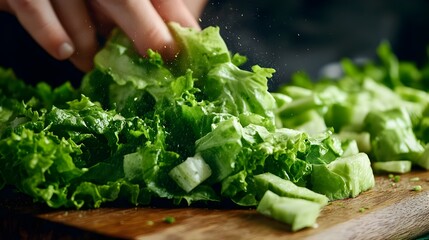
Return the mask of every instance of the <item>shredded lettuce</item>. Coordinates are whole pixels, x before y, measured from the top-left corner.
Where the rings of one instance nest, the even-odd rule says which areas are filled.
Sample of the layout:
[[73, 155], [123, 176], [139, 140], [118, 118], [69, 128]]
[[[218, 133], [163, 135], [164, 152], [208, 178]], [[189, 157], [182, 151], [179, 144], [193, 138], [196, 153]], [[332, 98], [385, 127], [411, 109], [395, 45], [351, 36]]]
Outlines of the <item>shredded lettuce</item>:
[[[268, 82], [275, 70], [254, 65], [249, 71], [239, 67], [246, 61], [245, 57], [230, 53], [217, 27], [209, 27], [200, 31], [182, 27], [172, 22], [170, 27], [182, 50], [173, 62], [165, 62], [157, 52], [149, 50], [146, 57], [141, 57], [134, 49], [131, 41], [119, 29], [114, 31], [104, 47], [95, 57], [95, 68], [84, 77], [79, 88], [74, 90], [68, 82], [54, 90], [44, 82], [32, 87], [14, 76], [12, 70], [0, 69], [0, 189], [9, 186], [53, 207], [91, 208], [99, 207], [108, 202], [122, 201], [132, 205], [148, 205], [165, 198], [175, 204], [202, 202], [232, 202], [240, 206], [257, 207], [265, 190], [279, 190], [277, 194], [303, 199], [322, 199], [324, 205], [330, 200], [353, 197], [374, 186], [374, 178], [369, 159], [376, 161], [407, 160], [424, 167], [428, 167], [429, 100], [427, 90], [427, 71], [420, 71], [414, 65], [400, 63], [389, 50], [388, 45], [381, 45], [379, 51], [383, 66], [377, 67], [372, 63], [360, 68], [348, 60], [343, 61], [345, 75], [341, 80], [312, 82], [302, 73], [295, 75], [293, 83], [281, 87], [276, 93], [268, 91]], [[297, 190], [300, 194], [284, 193], [275, 183]]]

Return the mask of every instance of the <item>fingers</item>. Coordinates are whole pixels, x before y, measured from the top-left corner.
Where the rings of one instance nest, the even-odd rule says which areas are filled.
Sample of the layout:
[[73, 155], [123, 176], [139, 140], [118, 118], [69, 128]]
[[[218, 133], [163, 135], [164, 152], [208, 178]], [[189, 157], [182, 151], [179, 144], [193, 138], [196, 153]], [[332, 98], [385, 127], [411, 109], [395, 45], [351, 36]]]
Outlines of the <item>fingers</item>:
[[10, 7], [17, 17], [23, 26], [36, 41], [51, 55], [59, 60], [70, 59], [77, 68], [83, 71], [88, 71], [92, 69], [93, 59], [97, 49], [97, 43], [94, 25], [91, 19], [84, 1], [78, 0], [52, 0], [54, 1], [42, 0], [35, 1], [27, 0], [9, 0], [8, 2]]
[[23, 26], [35, 40], [37, 42], [52, 56], [60, 60], [67, 59], [73, 54], [75, 49], [70, 38], [63, 28], [52, 7], [50, 2], [46, 0], [30, 1], [32, 0], [8, 0], [9, 6], [15, 14], [20, 22]]
[[207, 0], [197, 0], [196, 7], [192, 9], [192, 13], [183, 0], [153, 0], [149, 1], [131, 0], [100, 0], [96, 2], [116, 24], [133, 40], [137, 49], [140, 54], [145, 55], [148, 49], [152, 49], [160, 52], [165, 57], [169, 59], [173, 58], [177, 52], [177, 47], [171, 34], [165, 22], [175, 21], [186, 27], [200, 28], [195, 16], [197, 14], [197, 10], [202, 11], [202, 6]]
[[88, 71], [92, 69], [93, 65], [93, 58], [98, 48], [95, 27], [88, 11], [88, 9], [84, 1], [80, 0], [52, 0], [53, 7], [62, 25], [71, 38], [75, 47], [75, 52], [70, 59], [73, 64], [82, 71]]
[[[178, 23], [182, 26], [187, 27], [191, 27], [199, 29], [200, 27], [196, 19], [182, 0], [151, 0], [154, 7], [165, 22], [173, 21]], [[197, 2], [202, 0], [193, 0]]]
[[96, 1], [109, 17], [131, 38], [140, 54], [145, 55], [149, 48], [160, 52], [164, 56], [168, 58], [172, 58], [176, 51], [176, 47], [173, 38], [170, 33], [168, 28], [150, 1], [142, 0], [100, 0]]
[[[51, 55], [60, 60], [69, 58], [80, 70], [89, 71], [92, 67], [92, 60], [97, 50], [96, 28], [109, 32], [112, 27], [113, 23], [122, 29], [134, 42], [139, 53], [145, 55], [149, 48], [160, 52], [165, 58], [173, 58], [177, 51], [177, 47], [167, 26], [166, 22], [174, 21], [186, 27], [200, 28], [196, 18], [200, 14], [207, 0], [95, 0], [87, 2], [82, 0], [0, 0], [0, 9], [14, 13], [23, 26], [35, 40]], [[95, 19], [97, 26], [93, 25]]]

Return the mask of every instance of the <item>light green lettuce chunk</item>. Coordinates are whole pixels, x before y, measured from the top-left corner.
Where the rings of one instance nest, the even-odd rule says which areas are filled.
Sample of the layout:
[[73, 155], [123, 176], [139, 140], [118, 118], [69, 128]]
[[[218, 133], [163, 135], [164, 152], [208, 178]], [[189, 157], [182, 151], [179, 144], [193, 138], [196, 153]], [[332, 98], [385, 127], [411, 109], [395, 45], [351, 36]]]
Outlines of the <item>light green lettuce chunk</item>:
[[303, 187], [299, 187], [289, 180], [283, 179], [269, 172], [253, 176], [257, 187], [257, 191], [262, 195], [268, 190], [272, 191], [278, 195], [286, 197], [303, 199], [318, 203], [323, 206], [327, 205], [329, 200], [326, 196], [315, 192], [307, 188]]
[[369, 158], [366, 153], [360, 153], [345, 157], [340, 157], [326, 165], [322, 164], [313, 165], [313, 171], [311, 177], [312, 190], [325, 195], [331, 200], [342, 199], [350, 197], [355, 197], [362, 192], [370, 189], [375, 185], [375, 181]]
[[308, 200], [285, 197], [278, 196], [278, 195], [268, 190], [264, 195], [257, 208], [258, 212], [264, 215], [285, 223], [291, 225], [291, 231], [297, 231], [307, 227], [313, 227], [316, 223], [317, 217], [319, 216], [321, 205], [317, 203]]
[[199, 154], [192, 157], [188, 157], [185, 161], [175, 167], [169, 172], [169, 175], [184, 191], [189, 192], [197, 186], [208, 178], [211, 174], [211, 170], [209, 166]]

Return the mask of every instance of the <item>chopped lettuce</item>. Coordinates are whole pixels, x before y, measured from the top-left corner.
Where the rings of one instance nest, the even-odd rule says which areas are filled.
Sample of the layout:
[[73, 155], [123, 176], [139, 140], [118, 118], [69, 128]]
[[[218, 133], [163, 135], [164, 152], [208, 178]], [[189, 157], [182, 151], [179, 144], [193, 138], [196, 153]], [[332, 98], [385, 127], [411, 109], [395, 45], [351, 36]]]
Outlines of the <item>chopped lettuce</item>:
[[419, 158], [422, 154], [424, 150], [424, 146], [422, 144], [416, 137], [412, 129], [412, 124], [408, 113], [402, 109], [395, 108], [390, 110], [380, 112], [378, 111], [369, 112], [364, 121], [367, 130], [370, 134], [371, 138], [372, 153], [374, 156], [374, 160], [379, 161], [401, 160], [404, 159], [414, 160]]
[[273, 192], [280, 196], [295, 198], [303, 199], [315, 202], [323, 206], [328, 205], [329, 199], [325, 195], [319, 194], [308, 189], [309, 188], [301, 187], [297, 186], [289, 180], [283, 179], [271, 173], [267, 172], [262, 174], [256, 175], [254, 177], [259, 195], [264, 195], [268, 190]]
[[169, 173], [169, 175], [181, 188], [187, 192], [189, 192], [197, 186], [208, 178], [211, 174], [211, 170], [209, 166], [198, 153], [195, 157], [189, 157], [183, 162], [177, 166], [172, 169]]
[[318, 164], [313, 166], [312, 178], [312, 189], [316, 192], [326, 195], [331, 200], [343, 199], [350, 197], [355, 197], [362, 192], [372, 188], [375, 184], [374, 176], [371, 168], [371, 164], [368, 156], [364, 153], [358, 153], [358, 154], [350, 156], [338, 158], [334, 161], [328, 164]]
[[[313, 131], [309, 126], [321, 129], [325, 126], [333, 131], [335, 136], [339, 138], [343, 143], [348, 140], [356, 141], [359, 151], [367, 153], [372, 161], [411, 161], [413, 166], [428, 169], [427, 157], [428, 131], [429, 95], [428, 90], [429, 73], [428, 75], [429, 64], [418, 66], [411, 62], [399, 61], [390, 49], [390, 45], [386, 42], [382, 42], [377, 50], [379, 59], [358, 64], [349, 59], [344, 59], [340, 62], [344, 75], [334, 78], [326, 76], [314, 81], [302, 72], [295, 74], [292, 78], [292, 82], [280, 87], [276, 93], [277, 99], [292, 99], [279, 105], [275, 115], [277, 126], [298, 129], [304, 125], [307, 132]], [[344, 144], [344, 152], [351, 149], [346, 149]]]
[[395, 161], [375, 162], [372, 165], [374, 172], [397, 173], [406, 173], [411, 171], [412, 163], [411, 161], [402, 160], [397, 160]]
[[[140, 56], [124, 33], [115, 29], [104, 47], [94, 58], [95, 68], [84, 77], [79, 88], [74, 90], [68, 82], [54, 89], [44, 82], [33, 87], [16, 78], [11, 70], [0, 69], [0, 189], [9, 185], [52, 207], [99, 207], [108, 202], [120, 201], [135, 205], [149, 205], [162, 198], [176, 204], [200, 202], [232, 202], [240, 206], [258, 207], [260, 211], [288, 223], [296, 230], [314, 224], [321, 208], [330, 200], [354, 197], [374, 186], [374, 177], [369, 160], [386, 161], [406, 159], [419, 166], [429, 169], [428, 145], [429, 109], [427, 76], [411, 64], [402, 64], [391, 53], [388, 44], [381, 45], [379, 49], [382, 66], [377, 68], [372, 62], [360, 68], [347, 59], [342, 62], [345, 73], [343, 79], [313, 82], [303, 73], [295, 75], [292, 83], [284, 86], [274, 93], [268, 91], [268, 81], [276, 71], [256, 65], [249, 70], [240, 68], [247, 58], [230, 53], [216, 26], [198, 31], [173, 23], [169, 26], [181, 49], [175, 61], [166, 63], [159, 53], [149, 50], [146, 58]], [[264, 200], [266, 195], [274, 201]], [[307, 212], [296, 207], [308, 208]]]
[[315, 227], [317, 219], [320, 213], [321, 205], [314, 202], [302, 199], [296, 198], [283, 197], [276, 194], [268, 190], [265, 193], [257, 207], [257, 211], [264, 215], [271, 217], [277, 220], [285, 223], [290, 225], [292, 231], [297, 231], [307, 227]]
[[[107, 202], [124, 199], [133, 204], [150, 204], [155, 198], [166, 198], [179, 205], [183, 200], [189, 204], [196, 201], [219, 201], [228, 197], [239, 205], [256, 206], [257, 202], [253, 175], [265, 172], [271, 172], [302, 186], [307, 184], [311, 171], [311, 163], [306, 161], [307, 155], [320, 158], [329, 147], [320, 139], [311, 140], [305, 133], [289, 129], [276, 129], [275, 122], [276, 101], [268, 90], [267, 82], [275, 70], [254, 65], [250, 72], [239, 67], [246, 59], [242, 56], [229, 53], [217, 27], [210, 27], [201, 31], [185, 28], [173, 23], [171, 28], [182, 49], [176, 60], [167, 64], [158, 53], [148, 50], [148, 57], [141, 57], [132, 46], [132, 42], [119, 30], [114, 30], [105, 46], [95, 57], [95, 68], [85, 76], [79, 89], [73, 89], [67, 83], [55, 90], [42, 83], [33, 87], [14, 77], [10, 70], [2, 70], [0, 75], [1, 91], [0, 159], [2, 166], [0, 187], [10, 185], [53, 207], [98, 207]], [[12, 165], [18, 174], [13, 174], [8, 170]], [[196, 160], [195, 156], [201, 156], [202, 161]], [[33, 151], [21, 151], [28, 148]], [[330, 138], [330, 132], [325, 137]]]

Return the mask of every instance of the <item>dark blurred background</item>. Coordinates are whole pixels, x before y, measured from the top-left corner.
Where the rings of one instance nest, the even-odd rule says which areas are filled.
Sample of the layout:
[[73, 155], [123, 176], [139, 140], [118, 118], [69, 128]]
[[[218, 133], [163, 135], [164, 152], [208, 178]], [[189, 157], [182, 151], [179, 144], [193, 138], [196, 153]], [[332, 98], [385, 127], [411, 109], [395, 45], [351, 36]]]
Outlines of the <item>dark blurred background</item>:
[[230, 49], [248, 57], [249, 65], [259, 64], [265, 67], [273, 67], [278, 71], [270, 82], [270, 86], [274, 88], [283, 82], [289, 81], [290, 75], [297, 71], [305, 71], [315, 78], [319, 77], [320, 70], [327, 64], [337, 62], [345, 57], [356, 59], [374, 59], [376, 55], [376, 49], [382, 40], [388, 40], [399, 59], [415, 61], [420, 65], [427, 60], [427, 46], [429, 46], [429, 1], [421, 0], [362, 0], [358, 1], [336, 0], [250, 0], [245, 1], [235, 0], [227, 1], [210, 1], [202, 20], [203, 26], [212, 25], [218, 25]]
[[[289, 80], [290, 76], [297, 71], [305, 71], [315, 78], [319, 76], [320, 69], [327, 64], [337, 62], [344, 57], [355, 59], [375, 59], [376, 49], [382, 40], [388, 40], [399, 59], [413, 61], [419, 64], [426, 62], [429, 43], [429, 1], [423, 0], [363, 0], [359, 1], [331, 0], [324, 1], [314, 0], [228, 0], [209, 1], [201, 20], [201, 26], [219, 26], [221, 33], [231, 51], [247, 56], [249, 61], [245, 68], [255, 64], [276, 69], [276, 73], [269, 83], [271, 89], [275, 89], [278, 85]], [[55, 84], [68, 80], [78, 84], [82, 76], [70, 63], [53, 60], [33, 42], [12, 16], [0, 14], [0, 65], [14, 68], [17, 76], [30, 82], [45, 81]]]

